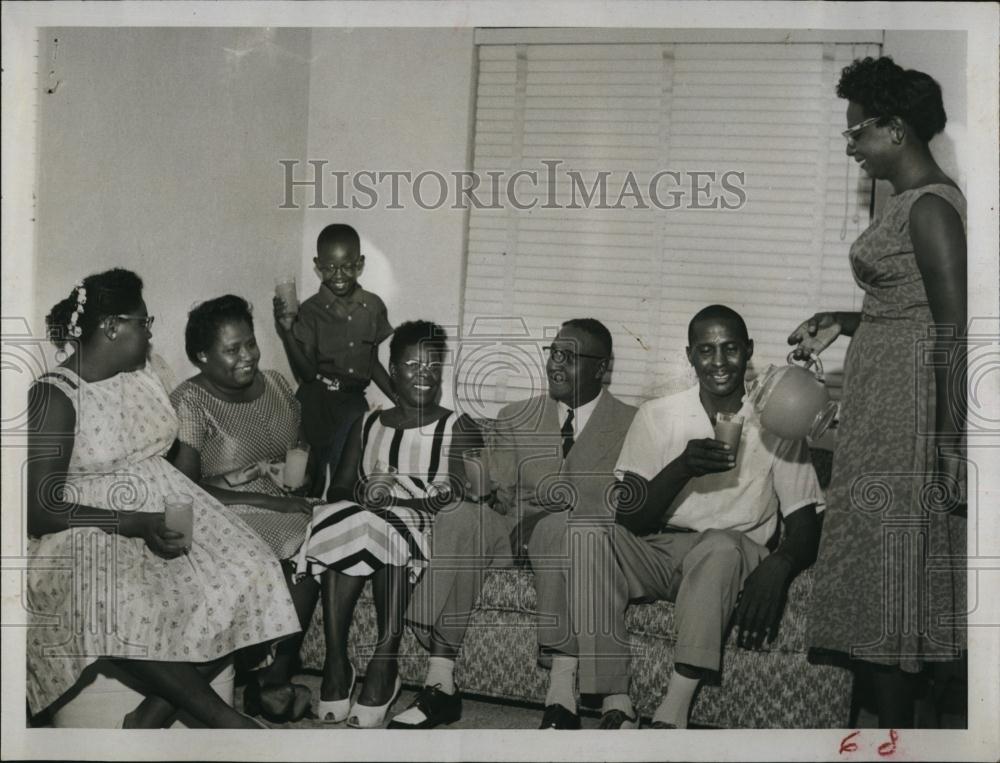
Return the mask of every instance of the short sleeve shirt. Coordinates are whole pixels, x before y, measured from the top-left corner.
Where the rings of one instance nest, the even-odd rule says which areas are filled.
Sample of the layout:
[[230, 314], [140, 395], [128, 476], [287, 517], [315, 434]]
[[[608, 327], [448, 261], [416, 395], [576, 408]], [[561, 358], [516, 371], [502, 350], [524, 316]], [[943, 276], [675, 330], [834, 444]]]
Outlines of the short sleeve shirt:
[[[745, 400], [739, 413], [745, 418], [735, 467], [729, 471], [692, 478], [671, 504], [675, 510], [668, 520], [670, 525], [698, 531], [721, 529], [740, 531], [758, 543], [765, 544], [777, 528], [777, 512], [787, 515], [809, 504], [816, 504], [817, 512], [823, 509], [823, 497], [805, 440], [787, 440], [762, 429], [749, 401]], [[714, 438], [714, 428], [699, 398], [699, 386], [677, 394], [650, 401], [641, 406], [628, 432], [616, 466], [618, 477], [629, 471], [650, 481], [668, 464], [682, 454], [691, 439]]]
[[370, 381], [372, 367], [377, 357], [377, 346], [393, 333], [392, 327], [388, 320], [386, 306], [380, 297], [357, 286], [351, 294], [340, 298], [322, 284], [319, 291], [303, 303], [293, 327], [293, 335], [303, 348], [307, 356], [315, 362], [319, 373], [327, 377], [340, 376], [363, 382]]

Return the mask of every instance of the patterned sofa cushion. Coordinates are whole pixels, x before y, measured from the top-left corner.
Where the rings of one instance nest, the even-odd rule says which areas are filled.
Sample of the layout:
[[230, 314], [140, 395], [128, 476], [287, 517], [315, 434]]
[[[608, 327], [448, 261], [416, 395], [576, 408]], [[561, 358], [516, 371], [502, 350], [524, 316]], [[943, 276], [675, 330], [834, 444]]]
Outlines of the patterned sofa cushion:
[[[527, 569], [514, 570], [490, 570], [485, 576], [483, 590], [476, 605], [477, 609], [517, 612], [534, 617], [538, 615], [536, 594], [531, 574]], [[807, 571], [795, 579], [790, 587], [777, 638], [769, 647], [772, 651], [787, 652], [802, 652], [806, 651], [805, 638], [805, 608], [812, 591], [812, 575]], [[626, 612], [626, 624], [630, 633], [674, 643], [675, 636], [673, 603], [662, 601], [649, 604], [631, 605]], [[735, 649], [735, 633], [731, 633], [727, 644]]]
[[[720, 683], [703, 685], [692, 708], [692, 722], [723, 728], [818, 728], [841, 727], [847, 723], [850, 708], [851, 674], [838, 667], [810, 665], [804, 652], [790, 652], [774, 649], [764, 654], [731, 647], [724, 651]], [[512, 607], [494, 607], [489, 595], [503, 591], [507, 601], [531, 588], [528, 573], [502, 570], [488, 582], [479, 608], [474, 611], [456, 668], [456, 682], [465, 692], [511, 701], [543, 703], [547, 686], [548, 672], [537, 664], [536, 620], [529, 610]], [[632, 630], [631, 695], [639, 711], [649, 717], [657, 706], [673, 671], [673, 641], [667, 634], [644, 629]], [[358, 605], [350, 634], [349, 655], [360, 673], [372, 656], [378, 636], [371, 590], [367, 585]], [[426, 674], [428, 655], [408, 630], [400, 647], [400, 676], [407, 685], [420, 686]], [[319, 669], [323, 661], [322, 615], [318, 610], [301, 651], [304, 666]], [[672, 604], [633, 605], [627, 619], [631, 627], [638, 617], [665, 625], [670, 622]]]

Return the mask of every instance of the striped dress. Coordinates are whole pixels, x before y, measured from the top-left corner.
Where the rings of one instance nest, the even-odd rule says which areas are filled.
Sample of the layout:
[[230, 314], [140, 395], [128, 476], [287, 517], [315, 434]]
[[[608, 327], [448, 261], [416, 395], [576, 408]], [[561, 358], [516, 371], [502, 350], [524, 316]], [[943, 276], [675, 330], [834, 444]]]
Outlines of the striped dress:
[[[412, 581], [416, 581], [428, 563], [430, 534], [434, 511], [393, 504], [391, 500], [354, 502], [344, 500], [315, 507], [305, 540], [296, 557], [297, 576], [319, 575], [328, 568], [353, 576], [369, 576], [384, 566], [407, 566]], [[399, 429], [387, 427], [381, 423], [379, 410], [366, 414], [363, 424], [362, 453], [359, 469], [359, 485], [366, 486], [369, 475], [380, 470], [379, 463], [396, 468], [396, 484], [390, 489], [393, 498], [426, 500], [431, 506], [443, 494], [441, 488], [448, 484], [448, 458], [459, 420], [452, 411], [439, 420], [419, 428]], [[374, 487], [367, 495], [374, 498], [381, 492]], [[380, 494], [388, 499], [389, 489]]]

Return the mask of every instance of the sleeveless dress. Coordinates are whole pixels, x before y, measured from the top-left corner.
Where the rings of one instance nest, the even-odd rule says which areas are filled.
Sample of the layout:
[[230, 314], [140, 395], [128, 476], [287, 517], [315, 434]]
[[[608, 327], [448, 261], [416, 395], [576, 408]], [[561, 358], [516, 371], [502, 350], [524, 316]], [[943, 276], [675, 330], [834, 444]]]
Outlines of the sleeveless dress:
[[[266, 370], [261, 373], [265, 383], [263, 394], [253, 401], [232, 402], [219, 399], [191, 380], [184, 381], [169, 395], [179, 418], [179, 440], [199, 452], [202, 473], [205, 478], [220, 476], [262, 461], [285, 458], [287, 449], [297, 443], [300, 421], [300, 405], [285, 378], [278, 371]], [[234, 512], [266, 542], [279, 559], [286, 559], [295, 554], [302, 542], [310, 517], [306, 514], [283, 513], [246, 505], [229, 505], [228, 509]], [[237, 491], [260, 493], [273, 496], [288, 495], [266, 475], [232, 488]]]
[[89, 384], [65, 368], [44, 375], [37, 381], [55, 386], [71, 400], [76, 410], [76, 432], [64, 490], [66, 500], [93, 507], [121, 511], [162, 512], [165, 495], [183, 492], [195, 498], [193, 545], [186, 554], [170, 560], [155, 555], [140, 538], [129, 538], [92, 527], [78, 527], [28, 540], [27, 606], [31, 614], [27, 637], [27, 698], [33, 713], [44, 709], [71, 688], [86, 667], [104, 655], [147, 660], [205, 662], [242, 648], [292, 634], [301, 629], [279, 564], [265, 544], [241, 521], [178, 471], [164, 457], [174, 440], [178, 424], [162, 381], [147, 368]]
[[909, 232], [910, 207], [925, 193], [936, 194], [952, 205], [965, 221], [965, 198], [953, 186], [938, 184], [911, 189], [889, 198], [884, 211], [852, 245], [850, 260], [855, 279], [865, 293], [860, 324], [852, 338], [845, 359], [845, 387], [819, 554], [814, 570], [815, 583], [807, 625], [807, 642], [821, 661], [830, 652], [846, 653], [852, 658], [918, 672], [925, 660], [952, 660], [964, 646], [965, 578], [965, 519], [951, 514], [933, 482], [936, 460], [932, 432], [935, 426], [935, 379], [929, 334], [933, 320]]
[[[407, 566], [411, 581], [415, 582], [427, 565], [430, 554], [430, 533], [435, 512], [398, 505], [379, 507], [344, 500], [314, 507], [312, 521], [296, 560], [297, 574], [318, 576], [328, 568], [353, 576], [369, 576], [384, 566]], [[359, 481], [362, 485], [379, 463], [397, 468], [397, 483], [392, 489], [392, 497], [422, 499], [433, 505], [440, 496], [437, 487], [448, 480], [448, 456], [458, 429], [475, 428], [466, 415], [457, 418], [452, 411], [437, 421], [420, 428], [398, 429], [387, 427], [380, 422], [381, 411], [375, 410], [364, 417]]]

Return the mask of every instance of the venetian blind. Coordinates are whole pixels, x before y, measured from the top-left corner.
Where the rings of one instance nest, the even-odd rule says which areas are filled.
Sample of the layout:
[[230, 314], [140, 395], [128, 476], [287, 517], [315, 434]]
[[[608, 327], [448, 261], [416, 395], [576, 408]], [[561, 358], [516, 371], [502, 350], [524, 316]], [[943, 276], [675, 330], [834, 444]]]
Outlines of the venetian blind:
[[[616, 345], [611, 391], [632, 403], [675, 391], [693, 382], [684, 355], [688, 319], [707, 303], [725, 303], [742, 313], [756, 342], [755, 367], [782, 362], [788, 350], [785, 338], [798, 322], [820, 309], [859, 309], [860, 293], [852, 280], [847, 255], [851, 242], [867, 226], [870, 183], [843, 151], [844, 103], [833, 93], [841, 68], [856, 57], [878, 54], [878, 46], [835, 43], [757, 44], [667, 44], [480, 45], [473, 170], [481, 177], [502, 176], [504, 181], [482, 194], [485, 207], [470, 210], [462, 343], [456, 365], [457, 396], [471, 410], [493, 413], [497, 405], [543, 391], [543, 347], [568, 317], [595, 317], [610, 328]], [[835, 380], [844, 354], [836, 345], [823, 355], [829, 375]], [[516, 208], [506, 184], [517, 171], [530, 173], [513, 186]], [[677, 208], [658, 209], [651, 198], [651, 183], [661, 204]], [[600, 204], [601, 177], [607, 194]]]

